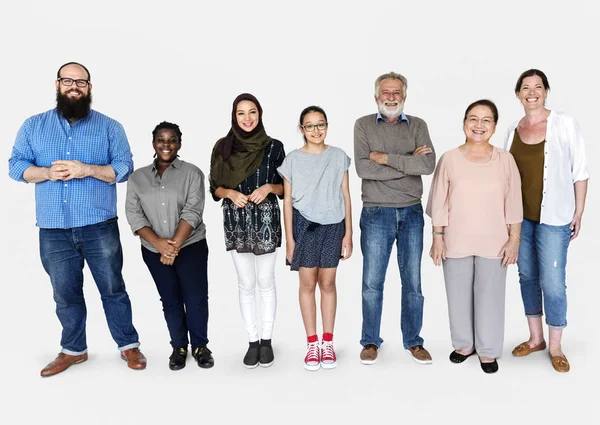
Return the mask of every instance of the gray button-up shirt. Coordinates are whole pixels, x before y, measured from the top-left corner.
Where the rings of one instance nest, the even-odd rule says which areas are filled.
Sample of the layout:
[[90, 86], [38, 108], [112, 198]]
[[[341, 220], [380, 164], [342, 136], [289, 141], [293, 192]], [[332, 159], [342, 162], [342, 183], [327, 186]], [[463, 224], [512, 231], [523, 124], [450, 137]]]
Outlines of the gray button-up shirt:
[[[133, 172], [129, 178], [127, 186], [126, 209], [126, 217], [134, 234], [143, 227], [150, 227], [160, 238], [173, 238], [181, 218], [189, 223], [194, 229], [183, 244], [181, 248], [206, 238], [206, 229], [202, 217], [205, 199], [204, 173], [195, 165], [176, 159], [172, 163], [163, 173], [162, 179], [154, 163]], [[142, 245], [152, 252], [158, 252], [151, 244], [140, 238]]]

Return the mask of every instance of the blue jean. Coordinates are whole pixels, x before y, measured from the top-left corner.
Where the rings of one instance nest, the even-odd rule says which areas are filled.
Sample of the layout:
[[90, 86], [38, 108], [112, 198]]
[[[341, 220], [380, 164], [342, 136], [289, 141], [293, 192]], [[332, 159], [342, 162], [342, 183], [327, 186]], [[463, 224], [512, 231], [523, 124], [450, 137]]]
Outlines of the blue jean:
[[518, 265], [521, 292], [526, 316], [531, 317], [541, 317], [545, 311], [547, 325], [552, 328], [561, 329], [567, 326], [566, 313], [567, 309], [566, 286], [566, 272], [567, 252], [571, 235], [570, 225], [556, 226], [549, 225], [524, 219], [521, 231], [521, 243], [519, 248]]
[[363, 207], [360, 220], [361, 236], [361, 248], [363, 256], [362, 309], [363, 316], [361, 345], [374, 344], [379, 348], [383, 341], [380, 335], [381, 318], [383, 305], [383, 294], [385, 277], [393, 244], [396, 242], [397, 252], [397, 260], [400, 273], [402, 289], [401, 306], [401, 328], [404, 348], [423, 344], [423, 339], [419, 336], [422, 326], [424, 298], [421, 292], [421, 261], [423, 246], [423, 232], [424, 222], [422, 204], [401, 208], [379, 207]]
[[85, 329], [87, 313], [83, 291], [83, 269], [85, 260], [88, 265], [100, 294], [109, 329], [114, 340], [121, 351], [139, 346], [138, 335], [132, 323], [132, 313], [130, 301], [121, 273], [123, 261], [117, 218], [92, 225], [68, 229], [40, 229], [39, 235], [41, 260], [44, 268], [50, 277], [56, 306], [56, 313], [63, 328], [61, 342], [62, 352], [71, 355], [79, 355], [87, 352], [86, 335]]
[[208, 342], [207, 334], [208, 314], [208, 284], [207, 269], [209, 252], [206, 240], [204, 239], [183, 247], [172, 265], [165, 265], [160, 262], [160, 254], [151, 251], [142, 246], [142, 256], [153, 278], [159, 293], [173, 348], [187, 348], [189, 342], [188, 331], [191, 339], [192, 350], [202, 346], [206, 346]]

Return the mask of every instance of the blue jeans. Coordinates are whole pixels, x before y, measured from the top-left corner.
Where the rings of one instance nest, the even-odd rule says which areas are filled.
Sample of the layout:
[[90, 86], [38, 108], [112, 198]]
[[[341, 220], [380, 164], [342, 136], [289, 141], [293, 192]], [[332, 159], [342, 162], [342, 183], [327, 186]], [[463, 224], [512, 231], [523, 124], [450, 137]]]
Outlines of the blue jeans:
[[423, 232], [424, 222], [422, 205], [418, 204], [402, 208], [378, 207], [363, 207], [360, 220], [361, 236], [361, 248], [363, 257], [362, 304], [363, 317], [361, 345], [374, 344], [379, 348], [383, 340], [380, 336], [380, 330], [383, 301], [384, 280], [393, 244], [396, 242], [398, 263], [402, 285], [401, 312], [401, 327], [404, 347], [407, 349], [413, 346], [423, 344], [423, 340], [419, 335], [422, 325], [424, 298], [421, 292], [421, 261], [423, 246]]
[[[521, 243], [519, 248], [518, 265], [521, 292], [526, 316], [531, 317], [541, 317], [544, 309], [546, 316], [546, 322], [549, 327], [560, 329], [566, 327], [567, 323], [566, 316], [567, 305], [566, 290], [566, 272], [567, 252], [571, 235], [570, 225], [556, 226], [549, 225], [524, 219], [522, 224], [521, 237]], [[542, 296], [544, 308], [542, 310]]]
[[208, 314], [208, 280], [207, 276], [208, 252], [207, 241], [204, 239], [183, 247], [172, 265], [165, 265], [160, 262], [160, 254], [151, 251], [142, 246], [142, 256], [155, 282], [162, 303], [164, 315], [171, 338], [171, 344], [173, 348], [187, 348], [189, 342], [188, 331], [191, 339], [192, 350], [202, 346], [206, 346], [208, 342], [207, 334]]
[[120, 350], [125, 350], [139, 346], [138, 335], [132, 323], [132, 312], [130, 302], [121, 273], [123, 261], [117, 218], [92, 225], [68, 229], [40, 229], [39, 235], [41, 260], [44, 268], [50, 277], [56, 306], [56, 313], [63, 328], [61, 342], [62, 352], [71, 355], [80, 355], [87, 351], [85, 328], [87, 313], [83, 292], [83, 274], [84, 260], [88, 265], [100, 294], [109, 329]]

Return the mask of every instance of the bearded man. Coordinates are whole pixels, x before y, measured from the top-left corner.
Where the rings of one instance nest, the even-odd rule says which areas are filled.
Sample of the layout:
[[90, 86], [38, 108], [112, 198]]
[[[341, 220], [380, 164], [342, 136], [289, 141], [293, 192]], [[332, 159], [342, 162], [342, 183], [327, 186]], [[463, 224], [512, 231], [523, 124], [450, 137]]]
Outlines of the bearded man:
[[61, 353], [40, 372], [43, 377], [55, 375], [71, 366], [87, 361], [86, 324], [86, 308], [83, 292], [83, 268], [86, 261], [99, 290], [110, 332], [128, 366], [134, 369], [145, 369], [147, 360], [140, 351], [137, 332], [132, 323], [131, 305], [121, 273], [123, 261], [117, 218], [116, 201], [116, 182], [125, 182], [133, 170], [132, 154], [123, 127], [116, 121], [91, 109], [91, 77], [86, 67], [73, 61], [59, 67], [55, 84], [57, 93], [57, 107], [27, 119], [18, 132], [9, 162], [9, 176], [18, 181], [35, 184], [36, 219], [39, 230], [40, 254], [42, 263], [51, 280], [57, 316], [62, 326]]
[[402, 289], [401, 308], [401, 328], [404, 348], [418, 364], [431, 364], [432, 358], [424, 347], [420, 333], [422, 325], [424, 298], [421, 292], [421, 261], [423, 245], [423, 211], [421, 200], [423, 189], [421, 176], [431, 174], [435, 167], [435, 154], [426, 123], [420, 118], [404, 114], [403, 109], [406, 98], [407, 78], [392, 71], [377, 78], [375, 82], [375, 100], [378, 106], [378, 113], [365, 116], [356, 121], [354, 130], [355, 163], [358, 176], [362, 179], [361, 246], [363, 258], [362, 297], [362, 311], [363, 315], [360, 358], [362, 364], [375, 364], [377, 353], [383, 341], [380, 335], [384, 282], [392, 248], [395, 241]]

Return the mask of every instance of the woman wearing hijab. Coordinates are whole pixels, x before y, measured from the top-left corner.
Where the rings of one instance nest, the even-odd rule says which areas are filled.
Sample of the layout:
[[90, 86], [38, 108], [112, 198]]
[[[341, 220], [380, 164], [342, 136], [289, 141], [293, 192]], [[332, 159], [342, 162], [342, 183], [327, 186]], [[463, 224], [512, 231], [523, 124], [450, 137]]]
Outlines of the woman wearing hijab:
[[[271, 339], [276, 309], [276, 295], [274, 271], [277, 248], [281, 246], [282, 234], [279, 204], [277, 197], [283, 197], [282, 179], [277, 172], [285, 156], [283, 144], [267, 135], [262, 120], [263, 113], [260, 103], [253, 95], [244, 92], [233, 101], [231, 128], [227, 135], [216, 142], [211, 158], [210, 188], [214, 201], [222, 200], [223, 222], [226, 249], [231, 252], [238, 279], [240, 309], [248, 335], [249, 347], [243, 360], [245, 367], [254, 368], [259, 365], [266, 367], [271, 366], [274, 360]], [[261, 320], [260, 339], [256, 323], [255, 294], [257, 284], [260, 294], [262, 315]]]

